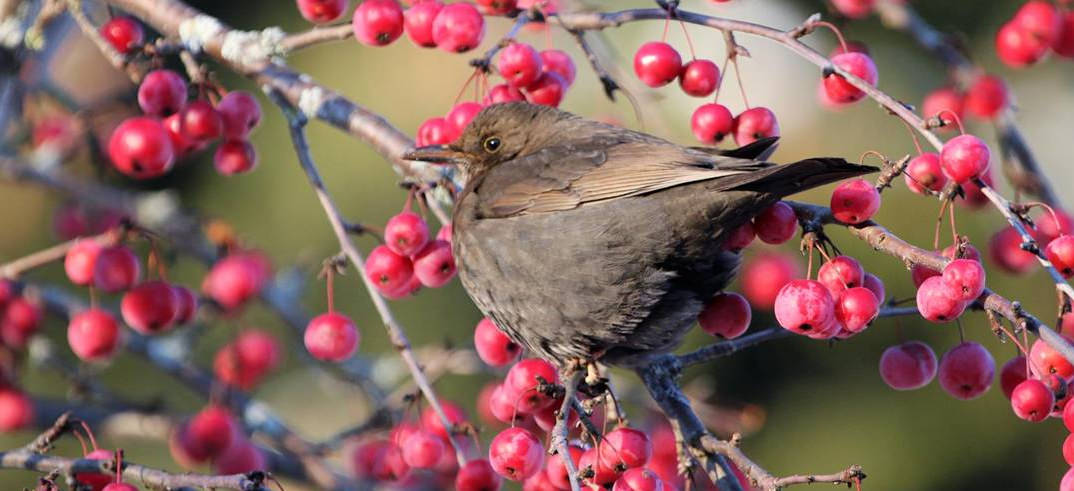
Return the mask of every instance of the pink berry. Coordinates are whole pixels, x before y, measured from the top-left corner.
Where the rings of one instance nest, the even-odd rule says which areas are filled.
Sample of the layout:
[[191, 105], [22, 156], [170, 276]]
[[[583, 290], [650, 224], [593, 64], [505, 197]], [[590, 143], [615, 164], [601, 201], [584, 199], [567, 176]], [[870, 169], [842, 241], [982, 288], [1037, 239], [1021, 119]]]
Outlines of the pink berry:
[[943, 355], [940, 361], [938, 372], [938, 376], [941, 387], [948, 393], [956, 398], [966, 400], [975, 398], [981, 395], [990, 388], [995, 373], [995, 362], [990, 353], [982, 345], [972, 342], [963, 342]]
[[0, 432], [10, 432], [25, 428], [33, 422], [34, 412], [33, 402], [21, 391], [15, 388], [9, 387], [0, 388]]
[[522, 481], [540, 471], [544, 460], [543, 446], [536, 436], [524, 429], [515, 427], [504, 430], [495, 436], [490, 444], [489, 455], [489, 461], [492, 467], [499, 475], [514, 481]]
[[[1029, 359], [1034, 370], [1040, 370], [1044, 372], [1040, 375], [1056, 374], [1065, 379], [1068, 379], [1074, 376], [1074, 365], [1059, 352], [1043, 341], [1038, 339], [1034, 341], [1030, 348]], [[1069, 342], [1074, 342], [1071, 338], [1065, 338]]]
[[879, 300], [869, 289], [862, 287], [854, 287], [846, 290], [841, 293], [835, 303], [835, 312], [836, 320], [842, 324], [844, 329], [854, 333], [864, 330], [877, 316], [879, 312]]
[[1067, 404], [1063, 411], [1062, 416], [1063, 423], [1066, 428], [1070, 431], [1074, 432], [1074, 404]]
[[88, 285], [93, 281], [93, 277], [96, 259], [102, 248], [95, 240], [89, 239], [84, 240], [78, 240], [67, 252], [64, 259], [64, 269], [68, 278], [73, 284], [80, 285]]
[[352, 24], [355, 38], [363, 44], [371, 46], [383, 46], [389, 44], [398, 38], [403, 32], [404, 17], [402, 9], [396, 0], [364, 0], [358, 6], [353, 13]]
[[110, 19], [100, 27], [100, 34], [118, 52], [125, 55], [130, 53], [144, 42], [144, 30], [141, 24], [136, 20], [128, 16], [120, 15]]
[[1054, 212], [1047, 211], [1038, 217], [1035, 221], [1036, 230], [1038, 234], [1038, 240], [1043, 244], [1047, 244], [1062, 235], [1074, 233], [1074, 220], [1065, 211], [1056, 209]]
[[[75, 479], [79, 484], [87, 487], [91, 491], [103, 491], [114, 479], [114, 474], [108, 474], [93, 472], [82, 472], [73, 474]], [[89, 459], [111, 461], [115, 458], [113, 451], [105, 449], [96, 449], [86, 454], [84, 458]]]
[[196, 142], [206, 142], [220, 137], [224, 129], [224, 124], [222, 118], [216, 110], [207, 100], [196, 100], [186, 105], [180, 112], [181, 126], [184, 135], [190, 140]]
[[505, 83], [495, 85], [490, 88], [488, 93], [483, 100], [483, 104], [488, 105], [500, 103], [525, 101], [525, 97], [520, 90]]
[[880, 194], [874, 186], [864, 179], [859, 178], [841, 183], [832, 193], [830, 205], [834, 217], [841, 222], [849, 224], [858, 224], [869, 220], [879, 208], [881, 203]]
[[1014, 389], [1016, 386], [1027, 379], [1027, 361], [1025, 356], [1019, 355], [1005, 363], [1000, 372], [1000, 383], [1001, 389], [1006, 398], [1010, 399]]
[[443, 453], [446, 451], [444, 442], [441, 438], [431, 433], [422, 430], [418, 430], [411, 433], [399, 443], [404, 461], [412, 468], [421, 468], [425, 469], [432, 468], [440, 459]]
[[[546, 463], [544, 471], [550, 483], [558, 489], [570, 490], [568, 469], [564, 458], [560, 453], [549, 457]], [[577, 445], [572, 444], [568, 448], [569, 457], [577, 469], [581, 455], [584, 453], [584, 449]]]
[[169, 134], [158, 120], [147, 117], [133, 117], [124, 121], [113, 131], [108, 144], [108, 154], [115, 168], [122, 173], [133, 178], [144, 179], [159, 177], [171, 169], [175, 160], [175, 154]]
[[190, 139], [182, 130], [182, 122], [181, 113], [176, 113], [164, 118], [161, 123], [168, 135], [170, 139], [175, 157], [178, 159], [199, 151], [203, 149], [207, 142], [200, 142]]
[[7, 306], [0, 314], [0, 340], [9, 347], [16, 349], [21, 349], [25, 347], [30, 337], [40, 329], [42, 313], [39, 306], [24, 297], [16, 297], [8, 302]]
[[656, 88], [666, 85], [678, 77], [682, 69], [682, 61], [678, 52], [669, 44], [662, 42], [647, 42], [638, 49], [634, 57], [634, 70], [639, 79], [648, 86]]
[[1011, 21], [1020, 29], [1041, 42], [1050, 46], [1059, 35], [1061, 28], [1061, 19], [1059, 11], [1052, 3], [1042, 0], [1031, 0], [1022, 5]]
[[227, 93], [217, 104], [216, 109], [221, 118], [223, 125], [223, 137], [230, 139], [246, 139], [252, 130], [258, 126], [261, 120], [261, 108], [256, 98], [248, 92], [240, 90], [236, 90]]
[[405, 31], [413, 43], [420, 47], [429, 48], [437, 46], [433, 36], [433, 24], [436, 17], [444, 6], [439, 0], [429, 0], [419, 2], [410, 7], [404, 14], [404, 25]]
[[695, 59], [685, 64], [682, 68], [679, 78], [680, 86], [686, 94], [696, 97], [706, 97], [712, 94], [718, 88], [720, 74], [716, 64], [709, 60], [699, 59]]
[[620, 471], [614, 468], [604, 465], [599, 449], [599, 445], [585, 451], [579, 459], [578, 465], [580, 472], [589, 470], [593, 472], [593, 476], [586, 480], [599, 486], [612, 483], [619, 477]]
[[1052, 47], [1055, 53], [1061, 56], [1069, 58], [1074, 58], [1074, 11], [1067, 11], [1061, 15], [1060, 28], [1059, 32], [1054, 41]]
[[185, 427], [186, 432], [192, 446], [197, 449], [197, 453], [213, 458], [220, 455], [231, 446], [238, 431], [238, 425], [228, 409], [220, 406], [210, 405], [194, 415]]
[[257, 385], [263, 376], [272, 370], [278, 365], [280, 356], [280, 347], [275, 338], [267, 332], [256, 329], [247, 329], [240, 332], [235, 340], [221, 348], [214, 357], [213, 366], [214, 373], [218, 379], [230, 385], [245, 389], [249, 389]]
[[130, 249], [122, 245], [118, 245], [101, 249], [97, 256], [94, 266], [93, 282], [96, 287], [108, 293], [113, 293], [125, 290], [129, 288], [140, 280], [141, 270], [138, 259]]
[[699, 315], [698, 320], [700, 327], [709, 334], [727, 339], [735, 338], [743, 334], [748, 328], [751, 321], [751, 307], [744, 297], [734, 292], [723, 292], [713, 297], [705, 306]]
[[429, 240], [429, 230], [426, 221], [418, 214], [405, 210], [389, 219], [385, 227], [384, 232], [386, 246], [397, 254], [404, 256], [412, 256], [425, 247]]
[[498, 491], [502, 484], [502, 479], [493, 469], [488, 460], [484, 459], [475, 459], [470, 461], [461, 467], [455, 477], [455, 487], [457, 491]]
[[222, 175], [226, 176], [244, 173], [251, 171], [257, 166], [258, 160], [256, 150], [250, 142], [243, 140], [228, 140], [219, 145], [214, 155], [213, 160], [214, 168]]
[[348, 0], [297, 0], [296, 3], [302, 17], [311, 22], [321, 24], [333, 22], [341, 17], [348, 7]]
[[942, 280], [951, 291], [955, 292], [956, 299], [968, 302], [975, 300], [981, 295], [985, 287], [986, 274], [984, 268], [978, 260], [968, 259], [955, 259], [944, 268], [942, 275]]
[[412, 257], [414, 276], [420, 281], [423, 286], [434, 288], [441, 287], [451, 280], [456, 275], [456, 266], [450, 243], [440, 240], [431, 241], [420, 251]]
[[734, 131], [735, 120], [730, 111], [724, 105], [713, 103], [707, 103], [697, 108], [691, 117], [691, 129], [695, 137], [704, 144], [717, 144]]
[[937, 372], [937, 361], [936, 356], [931, 347], [919, 341], [909, 341], [904, 343], [886, 348], [880, 360], [880, 375], [886, 384], [896, 390], [911, 390], [920, 388], [928, 384], [935, 376]]
[[473, 102], [464, 102], [458, 104], [447, 114], [445, 118], [455, 134], [461, 134], [477, 114], [480, 113], [484, 106], [479, 103]]
[[223, 308], [227, 310], [232, 310], [241, 306], [252, 297], [258, 295], [271, 275], [270, 267], [265, 259], [260, 254], [252, 252], [237, 252], [218, 260], [213, 266], [202, 284], [202, 290]]
[[832, 4], [839, 13], [849, 18], [856, 19], [862, 18], [866, 16], [872, 11], [875, 0], [832, 0]]
[[235, 439], [236, 441], [217, 457], [213, 462], [213, 470], [219, 474], [242, 474], [265, 469], [265, 458], [260, 449], [242, 435], [238, 435]]
[[847, 289], [862, 286], [864, 281], [864, 270], [859, 261], [849, 256], [841, 255], [833, 258], [822, 265], [819, 269], [817, 275], [817, 280], [827, 288], [834, 298]]
[[121, 303], [121, 312], [125, 323], [140, 333], [146, 335], [159, 333], [173, 326], [173, 321], [176, 316], [178, 301], [171, 285], [163, 281], [147, 281], [136, 286], [127, 292], [123, 297]]
[[499, 421], [508, 424], [514, 424], [519, 422], [524, 418], [525, 414], [517, 410], [516, 398], [512, 396], [511, 391], [499, 383], [493, 390], [489, 397], [489, 409], [494, 418]]
[[724, 243], [724, 249], [733, 252], [739, 252], [751, 244], [756, 236], [754, 226], [752, 222], [746, 222], [735, 229], [729, 234]]
[[629, 469], [642, 467], [648, 462], [652, 455], [652, 446], [647, 435], [639, 430], [626, 427], [619, 427], [605, 434], [598, 445], [598, 454], [602, 465], [616, 469]]
[[[1069, 465], [1074, 466], [1074, 434], [1068, 434], [1062, 445], [1062, 452], [1065, 462]], [[1068, 491], [1069, 485], [1068, 483], [1068, 488], [1062, 488], [1063, 491]]]
[[916, 295], [916, 304], [920, 314], [928, 321], [941, 323], [953, 320], [962, 314], [968, 303], [960, 299], [960, 292], [953, 289], [944, 282], [941, 276], [932, 276], [925, 280], [918, 289]]
[[955, 128], [956, 118], [962, 119], [964, 107], [964, 100], [963, 95], [957, 89], [950, 87], [942, 87], [927, 94], [922, 103], [922, 115], [927, 118], [935, 117], [939, 117], [944, 123], [943, 129], [949, 130]]
[[1055, 401], [1052, 391], [1039, 380], [1030, 379], [1022, 382], [1015, 387], [1011, 396], [1012, 409], [1019, 418], [1033, 422], [1039, 422], [1047, 418]]
[[784, 328], [796, 333], [808, 336], [827, 339], [837, 332], [839, 327], [835, 320], [834, 307], [834, 302], [830, 293], [820, 281], [799, 279], [791, 281], [782, 287], [775, 301], [775, 315], [778, 322]]
[[[868, 85], [875, 86], [878, 80], [878, 71], [873, 61], [867, 54], [856, 52], [840, 53], [830, 59], [835, 66], [865, 81]], [[865, 93], [853, 85], [838, 73], [833, 73], [824, 77], [824, 85], [826, 93], [831, 100], [838, 103], [848, 103], [858, 101], [865, 97]]]
[[882, 302], [886, 299], [884, 283], [876, 276], [867, 272], [863, 282], [863, 286], [871, 291], [878, 300]]
[[448, 124], [447, 119], [440, 117], [434, 117], [426, 120], [419, 128], [414, 142], [419, 146], [445, 144], [452, 142], [458, 135], [452, 126]]
[[474, 0], [483, 14], [490, 15], [506, 15], [512, 13], [518, 6], [516, 0]]
[[553, 107], [557, 107], [561, 103], [567, 88], [567, 84], [559, 74], [555, 72], [543, 72], [541, 75], [533, 84], [526, 88], [526, 92], [531, 103]]
[[540, 52], [540, 57], [542, 61], [542, 70], [546, 72], [553, 72], [559, 75], [567, 87], [573, 84], [576, 76], [576, 67], [571, 57], [566, 52], [556, 49], [547, 49]]
[[366, 259], [365, 265], [367, 277], [371, 280], [380, 292], [387, 295], [397, 294], [409, 287], [413, 272], [413, 264], [409, 258], [395, 253], [386, 246], [382, 245], [374, 248]]
[[754, 229], [757, 236], [761, 241], [770, 244], [781, 244], [791, 239], [797, 230], [798, 223], [796, 214], [790, 206], [783, 202], [777, 202], [766, 209], [754, 218]]
[[521, 352], [521, 346], [509, 339], [487, 316], [477, 324], [474, 334], [474, 340], [475, 348], [480, 358], [486, 363], [492, 366], [504, 366], [516, 360]]
[[360, 338], [360, 334], [352, 320], [343, 314], [329, 312], [318, 316], [310, 321], [305, 330], [304, 337], [304, 343], [307, 350], [314, 357], [321, 360], [338, 362], [347, 359], [356, 351]]
[[905, 170], [905, 182], [908, 188], [914, 192], [920, 194], [926, 194], [924, 190], [929, 190], [935, 192], [941, 191], [946, 184], [947, 178], [942, 171], [940, 155], [936, 153], [926, 152], [916, 157], [909, 162]]
[[1015, 21], [1004, 24], [996, 34], [995, 47], [998, 58], [1007, 65], [1014, 68], [1021, 68], [1035, 63], [1044, 57], [1051, 46], [1019, 26]]
[[777, 119], [772, 111], [764, 107], [754, 107], [744, 111], [737, 116], [734, 121], [733, 135], [735, 141], [739, 146], [743, 146], [762, 138], [779, 136], [780, 131]]
[[508, 45], [500, 51], [496, 67], [499, 74], [511, 85], [517, 88], [526, 88], [535, 82], [542, 72], [542, 59], [537, 50], [528, 44], [515, 42]]
[[1018, 231], [1010, 226], [1006, 226], [993, 235], [989, 242], [989, 255], [992, 261], [1003, 270], [1015, 274], [1023, 274], [1032, 269], [1037, 262], [1037, 256], [1027, 251], [1022, 248], [1022, 238]]
[[97, 361], [109, 358], [116, 350], [119, 339], [119, 329], [117, 323], [110, 313], [101, 309], [89, 309], [71, 317], [67, 331], [67, 339], [72, 350], [80, 359], [88, 361]]
[[551, 396], [537, 390], [542, 380], [546, 383], [553, 384], [558, 383], [558, 374], [556, 368], [545, 360], [534, 358], [528, 358], [520, 361], [511, 367], [505, 379], [504, 385], [507, 396], [516, 401], [517, 410], [524, 413], [532, 413], [548, 407], [555, 401]]
[[1068, 235], [1062, 235], [1057, 238], [1049, 242], [1045, 249], [1046, 257], [1065, 278], [1069, 278], [1074, 276], [1074, 236]]
[[965, 108], [970, 114], [979, 118], [989, 120], [995, 118], [1008, 104], [1008, 90], [1003, 80], [996, 76], [987, 74], [977, 77], [966, 93], [965, 102]]
[[[421, 416], [421, 421], [424, 428], [445, 439], [449, 437], [449, 431], [445, 427], [438, 414], [430, 407], [426, 407]], [[453, 402], [445, 399], [441, 399], [440, 404], [450, 424], [454, 426], [467, 422], [467, 415], [465, 411]]]
[[766, 253], [755, 257], [746, 263], [741, 276], [742, 280], [742, 291], [752, 306], [762, 309], [772, 309], [774, 305], [781, 288], [795, 278], [802, 275], [801, 266], [796, 260], [787, 255], [771, 253]]
[[179, 74], [174, 71], [166, 69], [159, 69], [147, 73], [140, 84], [137, 95], [138, 102], [143, 112], [150, 116], [162, 117], [179, 112], [186, 103], [187, 95], [187, 84]]
[[663, 491], [664, 487], [663, 482], [659, 476], [651, 470], [643, 468], [634, 468], [626, 471], [615, 481], [612, 491]]
[[485, 33], [485, 23], [483, 17], [474, 6], [468, 3], [453, 3], [443, 7], [434, 20], [432, 33], [434, 41], [439, 49], [449, 52], [460, 53], [476, 48], [481, 42]]

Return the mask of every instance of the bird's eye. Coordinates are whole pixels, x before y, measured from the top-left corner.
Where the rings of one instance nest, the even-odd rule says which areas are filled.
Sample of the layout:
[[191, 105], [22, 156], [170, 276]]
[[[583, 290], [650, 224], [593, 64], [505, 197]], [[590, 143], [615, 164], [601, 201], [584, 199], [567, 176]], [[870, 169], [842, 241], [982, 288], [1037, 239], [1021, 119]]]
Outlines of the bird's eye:
[[490, 153], [495, 153], [500, 149], [501, 145], [501, 140], [497, 137], [487, 137], [483, 142], [483, 146], [484, 150]]

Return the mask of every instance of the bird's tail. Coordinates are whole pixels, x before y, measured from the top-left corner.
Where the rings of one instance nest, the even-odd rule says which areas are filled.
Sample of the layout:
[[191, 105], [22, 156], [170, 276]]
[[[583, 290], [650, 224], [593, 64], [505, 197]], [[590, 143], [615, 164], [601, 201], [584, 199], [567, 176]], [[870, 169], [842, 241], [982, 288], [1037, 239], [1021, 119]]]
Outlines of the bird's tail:
[[745, 190], [773, 194], [780, 197], [788, 196], [829, 183], [878, 171], [876, 167], [850, 163], [841, 158], [819, 157], [781, 165], [776, 165], [738, 176], [734, 183], [729, 183], [725, 190]]

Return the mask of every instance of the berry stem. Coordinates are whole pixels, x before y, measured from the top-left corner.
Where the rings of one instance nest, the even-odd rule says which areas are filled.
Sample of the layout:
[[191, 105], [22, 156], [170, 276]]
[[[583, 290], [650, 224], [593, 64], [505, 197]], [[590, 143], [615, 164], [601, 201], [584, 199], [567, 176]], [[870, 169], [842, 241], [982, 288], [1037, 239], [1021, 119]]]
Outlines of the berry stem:
[[956, 123], [959, 130], [960, 134], [965, 134], [964, 127], [958, 114], [953, 111], [949, 109], [944, 109], [937, 112], [934, 116], [940, 118], [941, 122], [943, 121], [941, 117], [944, 113], [948, 113]]
[[328, 313], [334, 313], [334, 267], [330, 265], [326, 270], [326, 287], [327, 297]]
[[847, 44], [840, 30], [834, 25], [828, 22], [824, 21], [817, 21], [812, 24], [813, 27], [824, 27], [830, 29], [836, 36], [842, 48], [842, 52], [845, 53], [849, 52]]
[[692, 40], [688, 32], [685, 22], [679, 19], [679, 22], [689, 49], [692, 60], [696, 60], [696, 55]]
[[84, 421], [79, 421], [81, 427], [90, 441], [93, 451], [98, 450], [98, 445], [96, 441], [93, 433], [88, 424]]
[[919, 155], [923, 154], [923, 150], [916, 132], [912, 128], [909, 123], [904, 120], [900, 119], [903, 124], [911, 136], [913, 142], [916, 150]]
[[116, 478], [116, 483], [122, 483], [122, 465], [123, 449], [116, 449], [114, 453], [115, 462], [116, 466], [115, 468]]
[[746, 109], [750, 109], [750, 107], [742, 79], [740, 68], [737, 60], [737, 56], [732, 56], [731, 63], [733, 64], [737, 82], [739, 87], [744, 105]]

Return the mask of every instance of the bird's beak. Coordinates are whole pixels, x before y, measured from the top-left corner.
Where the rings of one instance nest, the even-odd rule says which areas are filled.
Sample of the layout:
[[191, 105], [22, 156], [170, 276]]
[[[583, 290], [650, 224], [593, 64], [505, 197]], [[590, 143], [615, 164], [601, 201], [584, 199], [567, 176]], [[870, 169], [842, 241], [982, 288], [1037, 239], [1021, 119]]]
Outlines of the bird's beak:
[[457, 150], [448, 145], [429, 145], [412, 149], [403, 154], [403, 159], [407, 160], [420, 161], [441, 164], [464, 164], [469, 161], [466, 157], [466, 153]]

